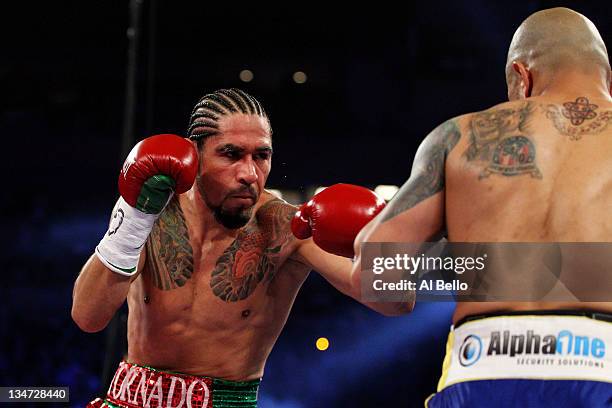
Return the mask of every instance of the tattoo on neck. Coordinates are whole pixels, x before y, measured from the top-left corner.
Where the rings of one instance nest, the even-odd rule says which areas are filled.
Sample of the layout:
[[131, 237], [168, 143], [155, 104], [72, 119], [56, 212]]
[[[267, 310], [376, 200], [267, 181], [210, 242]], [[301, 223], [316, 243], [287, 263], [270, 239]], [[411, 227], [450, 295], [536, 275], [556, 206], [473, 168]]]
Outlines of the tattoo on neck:
[[599, 107], [598, 105], [590, 103], [586, 97], [579, 97], [573, 102], [567, 102], [563, 103], [563, 107], [553, 104], [549, 104], [544, 108], [546, 116], [560, 133], [569, 137], [570, 140], [576, 141], [581, 139], [583, 135], [595, 134], [603, 131], [612, 119], [612, 111], [596, 112]]

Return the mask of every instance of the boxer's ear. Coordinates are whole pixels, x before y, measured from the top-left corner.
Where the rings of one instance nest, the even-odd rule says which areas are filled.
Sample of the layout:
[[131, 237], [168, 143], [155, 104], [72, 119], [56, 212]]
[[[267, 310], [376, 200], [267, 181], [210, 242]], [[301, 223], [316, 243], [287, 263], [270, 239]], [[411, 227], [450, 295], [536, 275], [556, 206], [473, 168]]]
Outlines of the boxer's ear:
[[513, 61], [512, 66], [513, 70], [520, 76], [521, 80], [520, 84], [521, 90], [521, 95], [525, 98], [530, 97], [532, 92], [533, 82], [532, 76], [529, 70], [523, 63], [518, 61]]

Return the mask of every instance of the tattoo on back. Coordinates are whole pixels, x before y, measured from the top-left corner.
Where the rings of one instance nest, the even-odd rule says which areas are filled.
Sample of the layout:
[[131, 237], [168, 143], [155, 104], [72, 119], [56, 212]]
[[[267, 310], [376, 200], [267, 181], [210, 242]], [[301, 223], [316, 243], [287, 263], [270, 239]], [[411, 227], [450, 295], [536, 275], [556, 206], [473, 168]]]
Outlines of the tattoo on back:
[[279, 265], [280, 254], [284, 246], [294, 239], [290, 231], [289, 224], [295, 212], [294, 208], [281, 200], [275, 199], [265, 204], [259, 209], [255, 218], [241, 230], [235, 240], [224, 252], [217, 261], [211, 276], [210, 285], [215, 295], [226, 302], [233, 302], [245, 299], [252, 294], [261, 282], [271, 282]]
[[573, 102], [567, 102], [563, 103], [563, 107], [553, 104], [547, 105], [544, 109], [547, 117], [561, 134], [568, 136], [570, 140], [576, 141], [581, 139], [583, 135], [594, 134], [602, 132], [612, 120], [612, 111], [596, 112], [598, 105], [590, 103], [587, 97], [579, 97]]
[[533, 111], [532, 105], [528, 102], [518, 108], [493, 109], [474, 114], [470, 122], [470, 138], [469, 145], [463, 156], [468, 161], [484, 162], [485, 166], [479, 175], [479, 179], [489, 177], [492, 173], [504, 176], [513, 176], [527, 174], [534, 178], [542, 178], [542, 175], [536, 164], [536, 148], [527, 131], [528, 122]]
[[461, 136], [460, 130], [454, 120], [449, 120], [438, 127], [430, 134], [429, 139], [422, 147], [423, 151], [418, 152], [413, 168], [413, 174], [396, 195], [392, 201], [381, 221], [384, 222], [411, 208], [444, 189], [445, 181], [445, 169], [446, 157], [458, 142]]
[[154, 285], [161, 290], [169, 290], [183, 286], [193, 274], [193, 252], [190, 242], [184, 215], [177, 199], [173, 198], [154, 225], [146, 246], [147, 250], [147, 261], [149, 265]]

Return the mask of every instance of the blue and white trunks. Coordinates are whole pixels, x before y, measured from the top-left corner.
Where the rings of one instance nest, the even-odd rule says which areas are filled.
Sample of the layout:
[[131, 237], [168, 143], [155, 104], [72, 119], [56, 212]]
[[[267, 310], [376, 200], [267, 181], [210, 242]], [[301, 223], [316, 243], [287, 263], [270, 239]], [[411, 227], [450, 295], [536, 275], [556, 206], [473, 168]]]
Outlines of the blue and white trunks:
[[451, 328], [442, 373], [436, 393], [429, 397], [425, 403], [426, 408], [455, 407], [487, 408], [518, 407], [612, 407], [612, 315], [586, 311], [537, 311], [471, 317]]

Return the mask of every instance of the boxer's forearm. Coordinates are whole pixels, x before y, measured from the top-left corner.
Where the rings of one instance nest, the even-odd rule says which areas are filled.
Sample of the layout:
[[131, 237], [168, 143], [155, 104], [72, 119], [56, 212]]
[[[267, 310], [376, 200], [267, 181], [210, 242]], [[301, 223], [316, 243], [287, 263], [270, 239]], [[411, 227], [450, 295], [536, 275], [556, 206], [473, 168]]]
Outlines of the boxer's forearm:
[[374, 303], [368, 302], [360, 302], [369, 308], [383, 315], [388, 317], [399, 316], [409, 313], [413, 310], [414, 306], [414, 302], [378, 302]]
[[[315, 270], [329, 282], [332, 286], [345, 295], [355, 298], [355, 292], [350, 277], [350, 261], [346, 258], [338, 257], [338, 263], [324, 267], [315, 267]], [[348, 264], [344, 262], [348, 260]]]
[[386, 316], [398, 316], [409, 313], [413, 310], [415, 297], [414, 292], [406, 291], [406, 301], [400, 302], [367, 302], [362, 299], [361, 271], [359, 257], [357, 261], [352, 265], [351, 278], [352, 297], [364, 305], [373, 310]]
[[352, 283], [353, 279], [345, 279], [349, 275], [347, 270], [343, 269], [337, 273], [332, 272], [328, 270], [319, 273], [334, 287], [345, 295], [349, 296], [371, 309], [386, 316], [399, 316], [411, 312], [413, 308], [414, 303], [404, 302], [366, 302], [362, 300], [360, 283]]
[[353, 297], [354, 294], [350, 272], [352, 263], [348, 258], [343, 257], [327, 253], [319, 248], [309, 239], [304, 242], [293, 258], [303, 264], [307, 265], [318, 273], [333, 286], [345, 295]]
[[[395, 316], [407, 313], [413, 309], [414, 302], [366, 302], [362, 300], [361, 291], [361, 282], [360, 275], [361, 273], [358, 262], [354, 264], [350, 259], [343, 257], [327, 253], [319, 248], [310, 239], [303, 242], [294, 257], [298, 261], [309, 266], [316, 271], [338, 290], [344, 294], [353, 298], [368, 307], [386, 316]], [[407, 293], [407, 299], [412, 298]]]
[[84, 266], [75, 283], [73, 291], [73, 301], [71, 314], [74, 321], [85, 332], [96, 332], [104, 329], [115, 313], [125, 300], [130, 286], [131, 277], [118, 274], [111, 271], [96, 256], [92, 255]]

